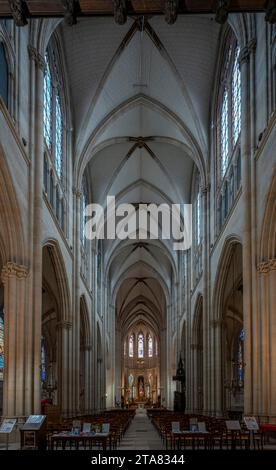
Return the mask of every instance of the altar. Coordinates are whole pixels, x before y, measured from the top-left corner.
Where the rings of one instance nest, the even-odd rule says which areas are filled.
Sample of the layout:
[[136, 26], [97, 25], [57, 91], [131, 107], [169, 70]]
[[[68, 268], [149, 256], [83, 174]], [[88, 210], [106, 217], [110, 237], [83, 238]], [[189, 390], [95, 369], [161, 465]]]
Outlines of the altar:
[[145, 405], [145, 402], [143, 401], [136, 401], [138, 408], [143, 409], [144, 409]]

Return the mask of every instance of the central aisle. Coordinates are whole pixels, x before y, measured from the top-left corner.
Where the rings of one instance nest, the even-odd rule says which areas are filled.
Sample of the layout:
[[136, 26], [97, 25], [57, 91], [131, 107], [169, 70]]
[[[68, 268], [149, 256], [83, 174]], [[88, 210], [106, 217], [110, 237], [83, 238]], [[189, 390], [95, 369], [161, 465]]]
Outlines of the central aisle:
[[138, 408], [134, 417], [130, 425], [123, 438], [119, 447], [120, 450], [159, 450], [164, 449], [161, 439], [159, 435], [154, 427], [148, 417], [145, 409]]

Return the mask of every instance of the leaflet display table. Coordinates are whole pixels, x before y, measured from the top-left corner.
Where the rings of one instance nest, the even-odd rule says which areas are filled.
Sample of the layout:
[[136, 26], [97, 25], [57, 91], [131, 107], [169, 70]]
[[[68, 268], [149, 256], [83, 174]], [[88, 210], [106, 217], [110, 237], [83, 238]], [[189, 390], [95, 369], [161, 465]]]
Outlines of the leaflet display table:
[[6, 450], [8, 450], [9, 444], [9, 436], [13, 430], [15, 425], [16, 425], [17, 420], [15, 419], [4, 419], [1, 425], [0, 430], [0, 434], [2, 434], [6, 435]]
[[92, 449], [94, 445], [98, 446], [105, 450], [109, 447], [111, 451], [111, 433], [81, 433], [77, 435], [71, 432], [63, 432], [61, 433], [51, 435], [51, 450], [59, 449], [57, 448], [60, 447], [65, 450], [67, 446], [71, 449], [74, 448], [77, 450], [81, 447], [85, 449]]
[[21, 435], [21, 450], [46, 450], [46, 415], [31, 415], [27, 420], [23, 426], [20, 431]]

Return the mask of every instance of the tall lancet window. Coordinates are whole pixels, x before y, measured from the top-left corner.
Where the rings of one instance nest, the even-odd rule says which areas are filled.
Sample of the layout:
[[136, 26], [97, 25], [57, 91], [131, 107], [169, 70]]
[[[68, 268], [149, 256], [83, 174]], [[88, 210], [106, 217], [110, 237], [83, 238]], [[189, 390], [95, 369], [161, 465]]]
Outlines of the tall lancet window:
[[50, 70], [48, 54], [46, 53], [45, 58], [45, 62], [44, 85], [44, 138], [46, 143], [49, 150], [51, 150], [52, 146], [52, 115], [53, 117], [52, 108], [52, 78]]
[[240, 49], [233, 35], [228, 38], [228, 43], [226, 47], [227, 53], [223, 55], [226, 59], [224, 62], [220, 79], [221, 86], [220, 90], [219, 109], [219, 144], [218, 149], [220, 161], [220, 178], [223, 179], [225, 175], [235, 148], [238, 142], [241, 130], [241, 76], [239, 60]]
[[5, 48], [3, 43], [0, 40], [0, 95], [4, 102], [7, 107], [8, 105], [8, 89], [9, 79], [8, 81], [9, 75], [9, 71]]
[[201, 239], [201, 201], [200, 190], [199, 186], [197, 191], [196, 198], [196, 211], [195, 215], [196, 221], [196, 241], [197, 245], [200, 245]]
[[134, 355], [134, 335], [132, 334], [129, 339], [129, 357], [133, 357]]
[[229, 109], [228, 100], [228, 94], [227, 90], [225, 90], [223, 96], [221, 115], [221, 120], [220, 127], [221, 131], [220, 138], [221, 162], [221, 172], [223, 177], [227, 169], [229, 153], [229, 139], [228, 135], [229, 131], [228, 126], [229, 126], [228, 121], [229, 118], [228, 113], [228, 107]]
[[233, 130], [232, 134], [233, 146], [235, 146], [238, 140], [240, 134], [241, 128], [241, 75], [239, 61], [240, 48], [236, 46], [235, 53], [233, 70], [232, 79], [232, 124]]
[[138, 338], [138, 358], [143, 358], [144, 356], [144, 337], [143, 333], [139, 333]]
[[242, 388], [244, 383], [244, 344], [245, 334], [244, 329], [241, 329], [238, 340], [237, 357], [237, 377], [238, 385], [241, 389]]
[[88, 203], [88, 188], [86, 179], [83, 179], [82, 189], [82, 193], [80, 205], [80, 238], [83, 245], [85, 245], [85, 239], [86, 241], [85, 233], [85, 229], [86, 217], [85, 213], [86, 207]]
[[47, 378], [47, 361], [46, 356], [47, 358], [46, 348], [46, 344], [45, 339], [46, 338], [42, 337], [41, 342], [41, 381], [43, 385], [46, 382]]
[[52, 48], [46, 52], [45, 59], [44, 86], [44, 111], [43, 115], [44, 123], [44, 137], [46, 145], [51, 156], [58, 176], [60, 180], [63, 178], [64, 163], [63, 159], [64, 151], [63, 139], [64, 141], [63, 131], [64, 125], [63, 121], [62, 102], [62, 98], [61, 94], [62, 86], [58, 71], [59, 67], [58, 67], [55, 49]]
[[55, 144], [56, 142], [55, 151], [55, 164], [56, 168], [59, 178], [62, 178], [63, 164], [63, 149], [62, 140], [63, 136], [62, 121], [62, 116], [60, 98], [59, 94], [57, 94], [55, 98], [56, 121], [55, 138]]
[[149, 333], [148, 340], [148, 357], [152, 357], [153, 355], [153, 340], [151, 335]]

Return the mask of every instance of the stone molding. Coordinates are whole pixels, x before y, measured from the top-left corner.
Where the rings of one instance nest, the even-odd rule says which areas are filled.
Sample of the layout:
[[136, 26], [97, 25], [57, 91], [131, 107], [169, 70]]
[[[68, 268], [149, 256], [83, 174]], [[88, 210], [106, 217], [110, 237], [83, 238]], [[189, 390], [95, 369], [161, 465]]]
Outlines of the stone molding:
[[77, 187], [73, 187], [72, 189], [73, 195], [74, 195], [78, 198], [81, 198], [82, 196], [82, 191], [80, 191]]
[[257, 271], [261, 274], [265, 274], [270, 272], [276, 270], [276, 260], [275, 258], [267, 261], [264, 261], [258, 264], [257, 267]]
[[208, 194], [208, 192], [210, 192], [211, 185], [209, 184], [205, 185], [207, 186], [201, 186], [200, 189], [201, 195], [204, 196]]
[[46, 65], [45, 62], [44, 57], [39, 53], [37, 49], [30, 45], [28, 47], [28, 51], [30, 60], [33, 60], [35, 63], [43, 72], [44, 74]]
[[10, 278], [25, 279], [28, 275], [29, 271], [28, 268], [22, 265], [19, 265], [13, 262], [7, 262], [7, 263], [3, 268], [1, 274], [1, 278], [3, 283], [4, 283]]
[[255, 38], [252, 38], [248, 43], [242, 50], [241, 48], [240, 54], [239, 61], [240, 59], [240, 64], [247, 63], [249, 62], [249, 60], [251, 53], [255, 53], [257, 42]]

